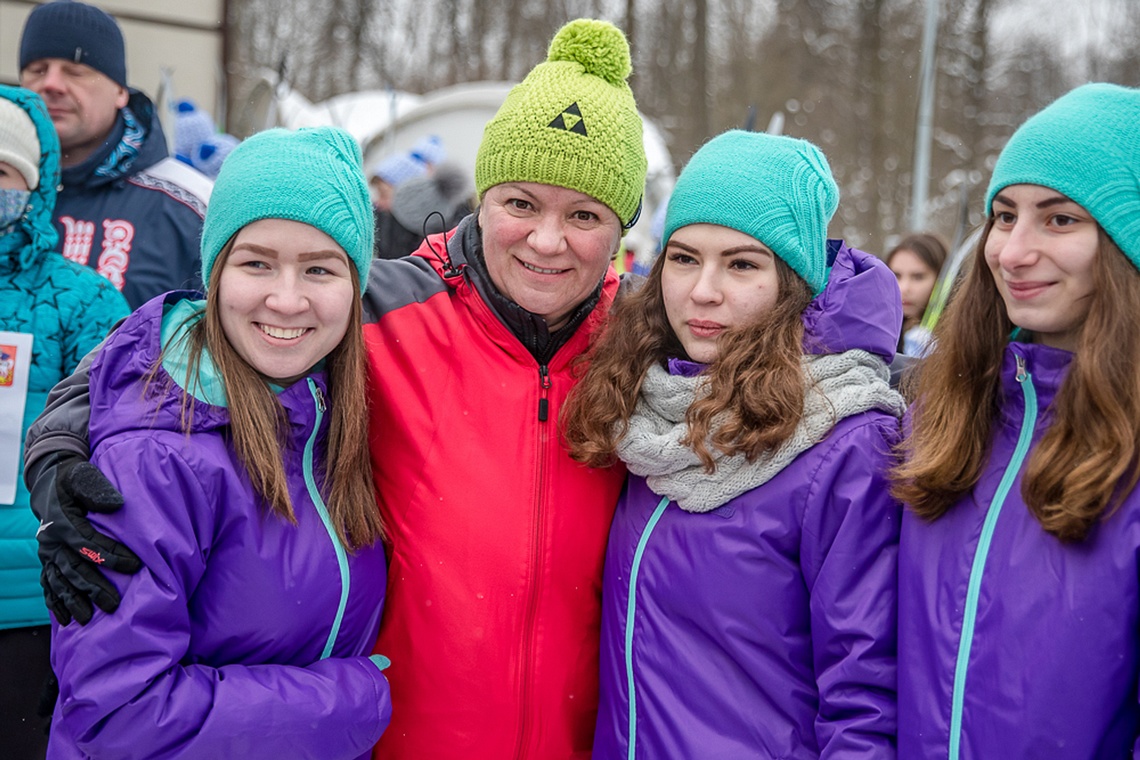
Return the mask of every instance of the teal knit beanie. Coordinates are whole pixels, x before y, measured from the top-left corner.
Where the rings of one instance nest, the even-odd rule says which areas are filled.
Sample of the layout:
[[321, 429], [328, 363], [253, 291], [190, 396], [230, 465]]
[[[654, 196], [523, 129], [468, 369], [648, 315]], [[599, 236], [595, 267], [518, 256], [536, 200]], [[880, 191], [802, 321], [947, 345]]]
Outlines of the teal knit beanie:
[[1000, 154], [986, 196], [986, 212], [991, 216], [993, 199], [1003, 188], [1016, 184], [1034, 184], [1050, 188], [1068, 197], [1088, 211], [1134, 265], [1140, 269], [1140, 90], [1109, 84], [1086, 84], [1069, 92], [1026, 121], [1012, 136]]
[[239, 144], [226, 158], [215, 182], [206, 213], [201, 240], [202, 280], [207, 283], [217, 255], [231, 238], [246, 225], [262, 219], [279, 218], [308, 224], [324, 232], [341, 246], [356, 266], [362, 293], [365, 288], [373, 253], [373, 214], [363, 170], [360, 147], [348, 132], [333, 126], [295, 130], [271, 129], [254, 135]]
[[839, 192], [825, 156], [815, 145], [801, 139], [735, 130], [714, 137], [696, 152], [681, 173], [669, 201], [662, 240], [666, 242], [678, 228], [703, 222], [738, 230], [762, 242], [807, 282], [815, 295], [825, 288], [829, 272], [826, 248], [827, 227], [838, 206]]

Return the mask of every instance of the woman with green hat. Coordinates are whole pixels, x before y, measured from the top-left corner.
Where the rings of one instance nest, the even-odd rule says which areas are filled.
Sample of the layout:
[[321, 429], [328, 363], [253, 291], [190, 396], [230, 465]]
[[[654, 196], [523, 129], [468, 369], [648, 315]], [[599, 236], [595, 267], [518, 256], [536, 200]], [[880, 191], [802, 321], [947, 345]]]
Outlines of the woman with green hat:
[[877, 258], [825, 237], [839, 194], [825, 157], [812, 143], [788, 137], [730, 130], [706, 143], [683, 169], [667, 207], [662, 253], [641, 290], [618, 303], [565, 410], [566, 436], [578, 461], [600, 467], [619, 459], [631, 472], [611, 525], [602, 589], [601, 696], [593, 758], [893, 758], [895, 732], [895, 597], [899, 507], [886, 488], [888, 456], [898, 437], [903, 398], [889, 387], [887, 362], [893, 356], [902, 315], [894, 276]]
[[[640, 116], [626, 80], [631, 70], [628, 44], [619, 29], [606, 22], [579, 18], [563, 27], [551, 42], [548, 58], [512, 90], [484, 133], [475, 168], [481, 208], [449, 233], [431, 236], [410, 258], [373, 261], [364, 307], [369, 372], [368, 411], [371, 456], [380, 507], [391, 543], [388, 596], [376, 651], [389, 656], [393, 714], [398, 723], [378, 744], [378, 757], [408, 760], [467, 758], [587, 758], [591, 752], [598, 697], [599, 592], [606, 537], [625, 473], [620, 467], [585, 468], [568, 457], [556, 423], [586, 347], [616, 298], [620, 281], [610, 265], [623, 235], [638, 218], [647, 167]], [[79, 554], [85, 548], [115, 563], [123, 548], [104, 543], [83, 525], [81, 511], [92, 503], [103, 510], [96, 491], [57, 477], [60, 467], [74, 466], [75, 454], [58, 448], [59, 431], [70, 429], [69, 449], [83, 453], [83, 416], [65, 401], [35, 427], [26, 472], [44, 493], [42, 547], [49, 568], [48, 595], [62, 604], [94, 594], [98, 604], [112, 606], [114, 600]]]
[[92, 525], [134, 548], [143, 568], [134, 574], [110, 574], [123, 602], [114, 615], [96, 611], [87, 626], [67, 625], [67, 608], [56, 605], [51, 660], [60, 685], [48, 757], [356, 758], [367, 755], [392, 715], [383, 657], [372, 653], [384, 598], [386, 565], [381, 521], [368, 468], [367, 429], [358, 409], [365, 392], [364, 344], [359, 328], [360, 298], [372, 253], [372, 217], [357, 144], [341, 129], [261, 132], [236, 148], [223, 165], [205, 221], [201, 247], [206, 295], [172, 291], [141, 306], [106, 341], [89, 368], [91, 461], [125, 497], [125, 509], [92, 517]]
[[923, 365], [901, 464], [894, 473], [894, 492], [906, 503], [900, 551], [899, 750], [902, 757], [995, 758], [1121, 758], [1140, 749], [1140, 493], [1135, 489], [1140, 471], [1140, 271], [1140, 90], [1094, 83], [1073, 90], [1028, 120], [1014, 133], [997, 160], [987, 194], [988, 219], [969, 272], [935, 331], [936, 348]]

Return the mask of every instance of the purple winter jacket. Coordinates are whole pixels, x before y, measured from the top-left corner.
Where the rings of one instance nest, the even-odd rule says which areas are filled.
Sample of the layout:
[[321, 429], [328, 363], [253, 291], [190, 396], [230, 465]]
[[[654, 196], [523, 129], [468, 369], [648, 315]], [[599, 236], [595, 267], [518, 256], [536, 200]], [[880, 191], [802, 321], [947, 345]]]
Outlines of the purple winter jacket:
[[[595, 760], [623, 758], [894, 758], [896, 723], [896, 566], [901, 507], [887, 494], [886, 463], [899, 434], [899, 420], [885, 412], [869, 411], [841, 420], [826, 439], [800, 455], [774, 478], [708, 513], [689, 513], [650, 491], [643, 478], [631, 475], [614, 516], [604, 569], [600, 705], [594, 751]], [[893, 274], [871, 255], [841, 247], [826, 289], [805, 312], [805, 348], [819, 354], [862, 348], [888, 360], [894, 353], [902, 318], [897, 285]]]
[[[96, 527], [129, 545], [142, 558], [143, 570], [132, 576], [107, 573], [122, 595], [122, 604], [113, 615], [96, 610], [89, 625], [53, 626], [52, 664], [61, 686], [54, 716], [48, 757], [321, 759], [366, 757], [390, 720], [391, 705], [383, 658], [369, 659], [377, 634], [387, 578], [382, 543], [348, 554], [329, 524], [319, 485], [327, 426], [324, 373], [316, 372], [278, 393], [291, 425], [284, 455], [297, 525], [274, 515], [257, 498], [228, 441], [228, 411], [223, 407], [195, 401], [190, 435], [179, 427], [180, 397], [163, 381], [185, 377], [171, 366], [185, 357], [177, 352], [169, 354], [154, 384], [144, 393], [146, 377], [160, 353], [160, 341], [194, 308], [186, 293], [171, 293], [146, 302], [109, 339], [90, 370], [92, 462], [124, 493], [125, 506], [115, 514], [90, 516]], [[210, 381], [213, 366], [202, 366], [203, 389], [195, 396], [220, 399]]]
[[904, 516], [900, 552], [899, 753], [902, 758], [952, 758], [964, 760], [1089, 760], [1130, 757], [1140, 748], [1140, 709], [1137, 702], [1140, 667], [1140, 493], [1133, 489], [1118, 512], [1095, 526], [1086, 541], [1066, 545], [1044, 531], [1021, 497], [1023, 466], [1050, 424], [1049, 409], [1073, 359], [1069, 352], [1044, 346], [1012, 343], [1006, 348], [1001, 377], [1000, 405], [987, 464], [976, 487], [937, 521], [926, 522], [908, 511]]

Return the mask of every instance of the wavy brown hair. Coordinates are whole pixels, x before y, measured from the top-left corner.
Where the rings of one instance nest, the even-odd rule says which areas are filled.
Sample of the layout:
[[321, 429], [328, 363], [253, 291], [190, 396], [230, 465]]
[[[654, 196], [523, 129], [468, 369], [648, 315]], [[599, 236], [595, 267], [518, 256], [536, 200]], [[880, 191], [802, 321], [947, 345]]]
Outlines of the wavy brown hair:
[[[219, 299], [221, 272], [233, 246], [232, 237], [217, 257], [210, 274], [204, 315], [187, 330], [189, 358], [183, 389], [193, 387], [204, 351], [211, 357], [225, 386], [233, 447], [256, 492], [273, 512], [295, 524], [296, 520], [288, 488], [288, 481], [282, 454], [289, 425], [284, 409], [267, 381], [239, 355], [225, 335], [221, 321]], [[368, 398], [363, 335], [358, 326], [362, 318], [359, 281], [354, 263], [349, 259], [354, 300], [346, 335], [325, 359], [328, 379], [328, 406], [331, 416], [318, 482], [332, 523], [341, 542], [350, 549], [371, 545], [386, 536], [377, 503], [368, 446], [368, 414], [361, 411]], [[188, 433], [192, 422], [193, 399], [189, 392], [182, 390], [182, 425]]]
[[[1111, 514], [1137, 483], [1140, 430], [1140, 331], [1136, 331], [1133, 316], [1140, 313], [1140, 274], [1101, 229], [1094, 269], [1094, 294], [1066, 378], [1046, 413], [1052, 422], [1030, 455], [1021, 489], [1025, 503], [1047, 532], [1066, 542], [1082, 541], [1097, 521]], [[936, 349], [925, 361], [919, 373], [909, 378], [908, 395], [917, 399], [912, 408], [911, 430], [901, 445], [901, 461], [892, 471], [893, 494], [926, 520], [936, 520], [977, 484], [988, 458], [993, 424], [999, 410], [1000, 369], [1008, 337], [1014, 329], [983, 254], [992, 223], [990, 218], [974, 254], [973, 263], [935, 330]]]
[[[742, 454], [751, 461], [781, 445], [794, 431], [803, 414], [805, 376], [801, 365], [803, 332], [801, 314], [811, 302], [812, 293], [806, 282], [777, 257], [778, 297], [776, 305], [751, 325], [728, 331], [717, 340], [718, 356], [705, 373], [709, 393], [689, 406], [686, 417], [688, 432], [683, 442], [694, 450], [710, 474], [715, 470], [715, 461], [707, 442], [726, 456]], [[560, 416], [571, 457], [596, 468], [616, 462], [616, 446], [626, 433], [645, 375], [651, 365], [674, 357], [687, 358], [685, 351], [669, 324], [662, 295], [662, 274], [667, 254], [660, 255], [641, 289], [618, 300], [605, 326], [583, 360], [584, 374], [572, 390]]]

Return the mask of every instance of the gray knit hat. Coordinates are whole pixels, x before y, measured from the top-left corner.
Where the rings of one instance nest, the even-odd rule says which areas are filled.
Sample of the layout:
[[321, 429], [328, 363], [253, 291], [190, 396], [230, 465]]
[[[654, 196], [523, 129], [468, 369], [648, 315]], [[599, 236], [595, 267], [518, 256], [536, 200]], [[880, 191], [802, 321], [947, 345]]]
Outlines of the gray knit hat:
[[408, 181], [396, 190], [391, 206], [391, 214], [400, 225], [411, 232], [422, 234], [430, 216], [436, 215], [428, 226], [430, 232], [443, 231], [437, 228], [450, 229], [469, 211], [469, 201], [474, 195], [474, 187], [463, 171], [453, 165], [443, 164], [431, 175], [419, 177]]

